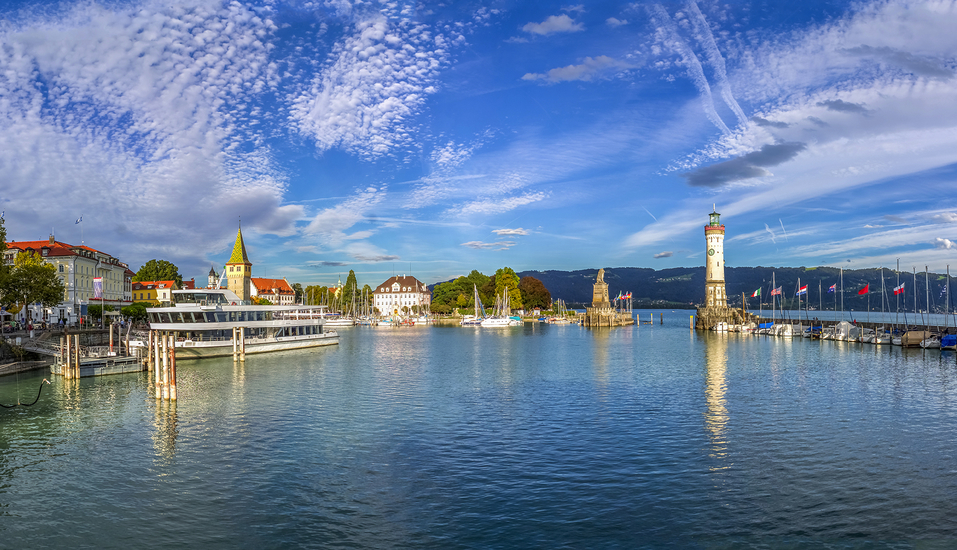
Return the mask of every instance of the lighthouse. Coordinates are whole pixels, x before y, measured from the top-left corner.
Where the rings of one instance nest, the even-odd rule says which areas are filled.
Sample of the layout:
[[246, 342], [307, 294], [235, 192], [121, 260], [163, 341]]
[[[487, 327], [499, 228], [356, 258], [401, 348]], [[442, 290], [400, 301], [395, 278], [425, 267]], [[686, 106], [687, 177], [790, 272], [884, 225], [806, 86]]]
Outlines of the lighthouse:
[[705, 227], [706, 245], [707, 249], [706, 264], [706, 308], [722, 308], [727, 307], [727, 297], [725, 287], [724, 269], [725, 265], [723, 244], [725, 233], [725, 226], [720, 223], [720, 214], [716, 212], [716, 206], [709, 216], [709, 223]]

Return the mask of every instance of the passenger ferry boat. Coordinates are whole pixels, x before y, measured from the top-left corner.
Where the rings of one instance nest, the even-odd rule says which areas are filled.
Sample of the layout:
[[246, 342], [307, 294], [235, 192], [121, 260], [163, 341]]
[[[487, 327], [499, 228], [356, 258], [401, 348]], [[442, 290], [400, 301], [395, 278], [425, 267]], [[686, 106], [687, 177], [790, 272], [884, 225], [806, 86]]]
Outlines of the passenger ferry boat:
[[[326, 306], [280, 305], [252, 305], [243, 301], [231, 290], [221, 289], [191, 289], [172, 291], [173, 305], [168, 307], [147, 308], [151, 329], [178, 333], [175, 344], [177, 357], [183, 359], [207, 357], [228, 356], [233, 354], [233, 328], [243, 328], [246, 354], [298, 349], [338, 344], [338, 332], [324, 330], [323, 311]], [[141, 340], [130, 342], [130, 346], [146, 347], [147, 343]]]

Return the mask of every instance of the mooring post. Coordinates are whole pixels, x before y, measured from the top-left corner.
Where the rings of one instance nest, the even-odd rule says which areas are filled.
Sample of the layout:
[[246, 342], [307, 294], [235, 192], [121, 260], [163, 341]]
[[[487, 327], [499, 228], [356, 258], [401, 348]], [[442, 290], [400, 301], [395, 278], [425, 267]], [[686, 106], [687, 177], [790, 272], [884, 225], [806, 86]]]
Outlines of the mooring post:
[[113, 324], [111, 323], [109, 327], [109, 351], [112, 353], [114, 350], [113, 328]]
[[658, 314], [660, 315], [660, 320], [659, 324], [662, 324], [663, 326], [663, 313]]
[[241, 327], [237, 327], [237, 331], [239, 332], [240, 340], [240, 361], [244, 363], [246, 359], [245, 354], [245, 330]]
[[237, 362], [238, 358], [238, 343], [237, 338], [236, 327], [233, 327], [232, 332], [233, 359], [234, 362]]
[[177, 400], [176, 371], [176, 350], [175, 345], [176, 333], [171, 337], [170, 358], [170, 372], [169, 395], [169, 400]]
[[163, 343], [162, 381], [162, 399], [169, 399], [169, 390], [168, 386], [169, 380], [169, 352], [170, 354], [169, 345], [169, 332], [164, 332], [162, 337]]
[[153, 355], [154, 371], [154, 380], [155, 396], [157, 399], [161, 398], [161, 347], [160, 338], [161, 334], [158, 330], [154, 332], [153, 339], [154, 351]]
[[80, 344], [80, 334], [75, 335], [74, 350], [74, 365], [73, 378], [79, 379], [81, 375], [80, 370], [81, 365]]
[[689, 330], [694, 330], [694, 315], [690, 315], [689, 318]]
[[66, 339], [66, 347], [64, 348], [65, 354], [65, 361], [61, 363], [61, 374], [68, 379], [72, 377], [72, 348], [71, 343], [72, 335], [66, 334], [65, 341]]

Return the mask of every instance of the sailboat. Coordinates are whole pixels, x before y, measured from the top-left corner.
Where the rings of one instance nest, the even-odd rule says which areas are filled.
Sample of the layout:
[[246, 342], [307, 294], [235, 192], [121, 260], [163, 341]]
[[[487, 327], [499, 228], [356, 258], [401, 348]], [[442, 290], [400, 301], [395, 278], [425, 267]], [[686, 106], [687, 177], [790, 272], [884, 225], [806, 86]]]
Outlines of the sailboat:
[[520, 326], [524, 324], [520, 317], [510, 315], [511, 311], [509, 303], [509, 295], [508, 290], [507, 286], [503, 291], [503, 295], [501, 299], [496, 296], [497, 314], [486, 318], [481, 321], [481, 326], [486, 328], [491, 327], [495, 328], [500, 327]]
[[465, 316], [460, 323], [461, 326], [481, 326], [483, 320], [485, 316], [484, 307], [481, 302], [476, 284], [473, 284], [474, 315], [470, 316]]

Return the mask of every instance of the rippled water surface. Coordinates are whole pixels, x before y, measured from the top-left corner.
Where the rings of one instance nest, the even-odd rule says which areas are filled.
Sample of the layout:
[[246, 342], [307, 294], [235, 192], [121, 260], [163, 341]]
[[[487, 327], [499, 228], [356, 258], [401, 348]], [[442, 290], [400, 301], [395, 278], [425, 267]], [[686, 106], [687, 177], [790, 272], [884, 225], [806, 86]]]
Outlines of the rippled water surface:
[[[953, 353], [842, 343], [689, 332], [687, 312], [665, 312], [665, 324], [599, 330], [537, 324], [502, 330], [447, 327], [343, 329], [339, 347], [250, 357], [244, 365], [216, 359], [178, 364], [180, 401], [171, 405], [154, 400], [147, 373], [67, 381], [56, 377], [33, 408], [0, 409], [0, 548], [77, 547], [308, 547], [559, 548], [667, 546], [690, 547], [957, 547], [957, 361]], [[43, 373], [0, 378], [0, 402], [32, 401]]]

